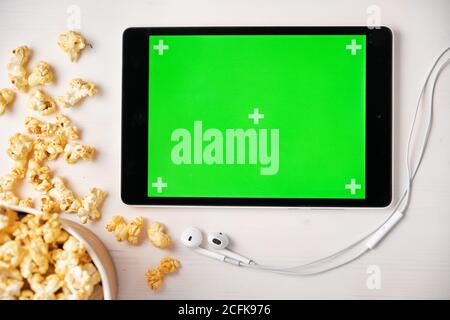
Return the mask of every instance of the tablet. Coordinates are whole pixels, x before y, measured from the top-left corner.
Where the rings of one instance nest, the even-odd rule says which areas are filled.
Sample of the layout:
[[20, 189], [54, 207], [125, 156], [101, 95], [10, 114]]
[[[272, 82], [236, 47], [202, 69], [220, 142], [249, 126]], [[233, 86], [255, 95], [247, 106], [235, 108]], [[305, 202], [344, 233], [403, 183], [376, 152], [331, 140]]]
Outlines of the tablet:
[[123, 34], [121, 195], [125, 204], [140, 205], [274, 206], [343, 207], [385, 207], [391, 203], [392, 178], [392, 32], [385, 27], [371, 29], [364, 27], [174, 27], [170, 28], [128, 28]]

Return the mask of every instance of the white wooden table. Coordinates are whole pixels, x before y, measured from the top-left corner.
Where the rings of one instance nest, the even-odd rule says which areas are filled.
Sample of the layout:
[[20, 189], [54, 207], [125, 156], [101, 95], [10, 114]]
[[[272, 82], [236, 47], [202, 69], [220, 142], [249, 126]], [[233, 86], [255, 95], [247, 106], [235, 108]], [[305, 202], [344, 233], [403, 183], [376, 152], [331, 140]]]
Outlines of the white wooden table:
[[[381, 24], [390, 26], [396, 33], [395, 102], [396, 161], [395, 166], [396, 191], [403, 190], [405, 178], [404, 158], [406, 141], [420, 87], [432, 61], [442, 49], [450, 43], [449, 1], [309, 1], [267, 0], [178, 1], [172, 0], [132, 1], [43, 1], [1, 0], [0, 5], [0, 88], [8, 85], [6, 66], [11, 48], [27, 43], [34, 51], [32, 64], [41, 59], [49, 61], [56, 69], [57, 85], [47, 89], [52, 95], [64, 92], [69, 80], [77, 76], [88, 79], [100, 85], [101, 94], [66, 112], [82, 130], [82, 141], [97, 147], [98, 155], [95, 161], [68, 166], [62, 160], [50, 164], [57, 174], [67, 178], [75, 192], [82, 195], [92, 186], [104, 187], [109, 193], [100, 222], [88, 225], [104, 242], [112, 254], [118, 273], [120, 288], [119, 297], [123, 299], [310, 299], [323, 298], [342, 299], [365, 298], [450, 298], [450, 112], [449, 69], [444, 72], [437, 87], [435, 120], [429, 147], [415, 184], [410, 208], [404, 220], [378, 249], [344, 268], [319, 276], [304, 278], [295, 278], [240, 269], [207, 259], [188, 251], [177, 242], [172, 249], [163, 251], [153, 247], [144, 239], [141, 245], [134, 247], [115, 241], [104, 226], [112, 215], [121, 214], [128, 218], [141, 214], [148, 220], [159, 220], [166, 224], [172, 237], [177, 238], [185, 227], [195, 225], [207, 231], [224, 231], [236, 240], [232, 247], [237, 251], [267, 264], [284, 264], [322, 257], [350, 243], [373, 228], [387, 216], [388, 210], [319, 211], [275, 209], [249, 209], [137, 208], [124, 205], [120, 200], [121, 45], [122, 31], [129, 26], [266, 25], [365, 25], [368, 18], [367, 10], [380, 9]], [[94, 47], [85, 51], [78, 63], [72, 65], [56, 45], [56, 38], [76, 16], [80, 8], [81, 31]], [[0, 172], [5, 173], [11, 164], [5, 153], [7, 138], [16, 131], [21, 130], [24, 116], [32, 113], [26, 105], [26, 96], [20, 95], [10, 112], [0, 118]], [[164, 287], [158, 294], [147, 289], [144, 273], [146, 268], [156, 265], [165, 254], [180, 258], [183, 266], [177, 275], [166, 276]], [[373, 268], [380, 271], [381, 288], [375, 289], [366, 283]], [[34, 194], [27, 186], [20, 190], [22, 196]]]

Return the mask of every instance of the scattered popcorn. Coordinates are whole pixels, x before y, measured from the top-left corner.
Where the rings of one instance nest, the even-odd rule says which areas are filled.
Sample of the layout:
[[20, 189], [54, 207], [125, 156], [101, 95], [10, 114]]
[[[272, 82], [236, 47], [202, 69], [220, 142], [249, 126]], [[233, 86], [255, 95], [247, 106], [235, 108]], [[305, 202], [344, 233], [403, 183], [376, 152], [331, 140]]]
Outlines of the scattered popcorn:
[[145, 274], [147, 280], [148, 286], [151, 290], [156, 291], [160, 289], [162, 285], [162, 281], [164, 276], [169, 273], [172, 273], [178, 270], [181, 265], [179, 261], [170, 257], [164, 257], [160, 262], [158, 267], [154, 269], [148, 269]]
[[69, 54], [70, 60], [72, 62], [76, 62], [78, 59], [81, 52], [86, 46], [86, 42], [84, 38], [78, 33], [73, 31], [68, 31], [67, 33], [61, 34], [58, 38], [58, 46], [65, 52]]
[[114, 232], [115, 237], [118, 241], [122, 241], [127, 240], [131, 244], [137, 244], [139, 240], [139, 236], [142, 230], [144, 223], [143, 217], [138, 217], [134, 218], [131, 222], [127, 224], [122, 216], [113, 216], [110, 222], [106, 226], [106, 230], [110, 232]]
[[50, 195], [59, 202], [59, 206], [61, 211], [68, 213], [77, 213], [80, 208], [81, 204], [79, 199], [75, 197], [72, 191], [66, 187], [63, 178], [59, 177], [55, 177], [52, 181], [53, 188], [49, 192]]
[[7, 149], [7, 153], [10, 158], [14, 160], [19, 161], [26, 159], [32, 148], [32, 140], [27, 136], [20, 133], [15, 133], [9, 140], [9, 148]]
[[164, 232], [164, 227], [160, 222], [154, 221], [155, 222], [151, 222], [147, 231], [148, 238], [149, 240], [155, 247], [163, 249], [170, 245], [172, 241], [171, 240], [170, 236], [165, 233]]
[[52, 98], [48, 95], [41, 89], [39, 88], [35, 88], [31, 93], [29, 97], [28, 103], [31, 109], [32, 109], [38, 112], [43, 116], [45, 116], [55, 112], [56, 110], [56, 104]]
[[165, 274], [172, 273], [176, 272], [180, 267], [180, 261], [172, 258], [170, 257], [165, 257], [160, 261], [159, 266], [158, 268], [161, 273], [165, 275]]
[[7, 66], [8, 75], [11, 82], [15, 88], [21, 92], [26, 92], [28, 89], [28, 76], [27, 65], [31, 55], [30, 49], [26, 46], [20, 46], [12, 51], [12, 56]]
[[33, 135], [40, 137], [47, 137], [51, 136], [55, 132], [55, 128], [53, 124], [45, 122], [33, 117], [26, 117], [24, 123], [28, 134]]
[[56, 125], [58, 132], [65, 135], [66, 136], [68, 140], [78, 140], [79, 138], [78, 128], [72, 124], [71, 120], [66, 116], [62, 114], [57, 114], [56, 117]]
[[40, 204], [38, 208], [41, 212], [46, 214], [55, 213], [59, 213], [60, 209], [59, 205], [50, 195], [44, 194], [39, 197], [40, 203]]
[[28, 78], [28, 82], [29, 86], [34, 87], [32, 86], [45, 85], [52, 84], [53, 82], [54, 75], [52, 69], [48, 63], [44, 61], [40, 61], [37, 65], [34, 66], [31, 73]]
[[32, 159], [37, 162], [41, 162], [49, 158], [50, 154], [48, 151], [49, 146], [49, 142], [46, 140], [42, 138], [38, 138], [33, 141], [32, 155]]
[[77, 78], [72, 80], [69, 84], [69, 90], [65, 95], [57, 97], [56, 101], [60, 107], [68, 108], [73, 106], [79, 103], [80, 101], [89, 96], [93, 96], [97, 94], [97, 89], [93, 83], [84, 81], [84, 80]]
[[81, 201], [82, 205], [78, 211], [77, 215], [80, 219], [83, 224], [87, 223], [88, 220], [94, 221], [100, 219], [101, 214], [98, 208], [102, 203], [107, 194], [107, 193], [102, 190], [98, 188], [92, 188], [87, 196], [84, 197]]
[[49, 166], [41, 166], [38, 162], [34, 160], [30, 160], [28, 166], [28, 170], [26, 176], [27, 176], [27, 180], [33, 187], [36, 191], [41, 192], [45, 192], [49, 191], [52, 187], [51, 178], [51, 172]]
[[121, 241], [127, 240], [128, 236], [127, 224], [122, 216], [113, 216], [110, 221], [106, 226], [106, 230], [109, 232], [114, 232], [114, 233], [116, 240]]
[[27, 215], [20, 217], [13, 211], [0, 206], [0, 234], [8, 237], [8, 241], [0, 242], [0, 299], [43, 300], [66, 299], [91, 299], [94, 292], [101, 290], [101, 279], [98, 271], [84, 247], [82, 243], [63, 230], [57, 214], [47, 215]]
[[2, 115], [5, 111], [7, 106], [13, 102], [15, 97], [15, 94], [13, 90], [6, 88], [4, 88], [0, 90], [0, 115]]
[[75, 144], [67, 144], [64, 149], [64, 157], [67, 163], [71, 164], [75, 163], [80, 160], [89, 160], [92, 158], [95, 151], [95, 148], [90, 146], [78, 144], [79, 143]]
[[48, 154], [48, 160], [54, 160], [58, 158], [60, 154], [62, 154], [67, 143], [67, 139], [66, 136], [57, 132], [48, 142], [47, 148], [46, 151]]
[[151, 290], [156, 291], [160, 289], [162, 285], [162, 280], [163, 276], [159, 270], [157, 269], [148, 269], [145, 274], [147, 281], [148, 286]]

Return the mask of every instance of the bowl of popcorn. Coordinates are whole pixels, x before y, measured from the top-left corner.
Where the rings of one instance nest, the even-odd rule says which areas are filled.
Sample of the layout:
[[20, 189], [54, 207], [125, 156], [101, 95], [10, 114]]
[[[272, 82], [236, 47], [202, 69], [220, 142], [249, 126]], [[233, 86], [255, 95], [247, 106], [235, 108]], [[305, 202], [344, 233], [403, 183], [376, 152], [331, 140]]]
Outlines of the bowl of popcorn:
[[90, 231], [78, 223], [67, 219], [60, 218], [58, 213], [45, 214], [35, 209], [0, 203], [0, 300], [9, 299], [32, 300], [110, 300], [116, 298], [117, 286], [115, 269], [111, 258], [107, 250], [98, 238]]

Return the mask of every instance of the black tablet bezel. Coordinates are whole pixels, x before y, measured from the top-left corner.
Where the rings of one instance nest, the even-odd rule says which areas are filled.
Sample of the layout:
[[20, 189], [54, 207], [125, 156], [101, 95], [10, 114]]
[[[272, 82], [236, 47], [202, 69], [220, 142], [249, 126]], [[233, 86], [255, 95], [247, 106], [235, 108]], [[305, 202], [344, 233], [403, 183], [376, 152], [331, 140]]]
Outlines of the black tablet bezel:
[[[393, 38], [391, 30], [386, 27], [375, 28], [359, 27], [160, 27], [150, 28], [127, 28], [123, 34], [122, 91], [122, 151], [121, 174], [121, 196], [124, 203], [132, 205], [170, 205], [193, 206], [254, 206], [287, 207], [386, 207], [391, 203], [392, 195], [392, 96]], [[366, 199], [252, 198], [147, 197], [148, 96], [149, 35], [266, 35], [319, 34], [337, 35], [356, 34], [366, 35], [366, 195]]]

